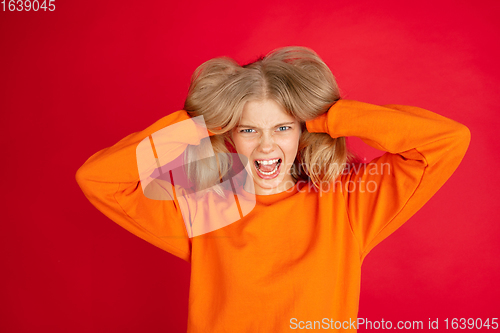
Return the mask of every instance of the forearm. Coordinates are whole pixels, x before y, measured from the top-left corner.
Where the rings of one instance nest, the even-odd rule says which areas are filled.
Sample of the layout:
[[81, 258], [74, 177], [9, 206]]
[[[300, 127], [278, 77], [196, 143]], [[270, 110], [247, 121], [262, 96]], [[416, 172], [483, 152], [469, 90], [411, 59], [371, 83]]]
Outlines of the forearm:
[[186, 148], [189, 144], [194, 145], [199, 144], [204, 132], [199, 130], [200, 126], [194, 123], [185, 110], [180, 110], [160, 119], [142, 131], [130, 134], [112, 146], [101, 150], [90, 157], [77, 171], [76, 178], [79, 183], [87, 181], [117, 183], [137, 182], [141, 178], [139, 173], [150, 173], [160, 165], [164, 165], [178, 157]]
[[[432, 165], [444, 157], [450, 159], [461, 160], [468, 146], [470, 139], [470, 132], [467, 127], [455, 121], [421, 108], [408, 106], [396, 105], [379, 106], [367, 103], [349, 100], [339, 100], [328, 112], [306, 123], [309, 132], [325, 132], [334, 137], [356, 136], [372, 147], [395, 154], [415, 149], [419, 152], [428, 165]], [[443, 156], [444, 152], [448, 156]]]

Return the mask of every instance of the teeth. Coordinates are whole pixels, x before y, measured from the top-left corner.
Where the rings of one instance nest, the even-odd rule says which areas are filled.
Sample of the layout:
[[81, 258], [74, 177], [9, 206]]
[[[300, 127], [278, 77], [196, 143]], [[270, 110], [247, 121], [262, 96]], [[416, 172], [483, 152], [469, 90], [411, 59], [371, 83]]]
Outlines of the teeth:
[[[270, 175], [274, 174], [277, 170], [280, 164], [281, 163], [278, 163], [280, 159], [278, 159], [280, 158], [268, 161], [263, 161], [255, 160], [257, 163], [259, 172], [265, 175]], [[276, 163], [276, 165], [272, 171], [270, 172], [265, 172], [261, 170], [260, 169], [260, 165], [269, 165], [274, 163]]]
[[273, 159], [275, 160], [263, 161], [256, 160], [257, 163], [265, 165], [269, 165], [275, 163], [276, 163], [280, 160], [278, 159]]
[[265, 175], [270, 175], [274, 174], [277, 170], [279, 165], [277, 164], [274, 169], [270, 172], [265, 172], [259, 169], [259, 172]]

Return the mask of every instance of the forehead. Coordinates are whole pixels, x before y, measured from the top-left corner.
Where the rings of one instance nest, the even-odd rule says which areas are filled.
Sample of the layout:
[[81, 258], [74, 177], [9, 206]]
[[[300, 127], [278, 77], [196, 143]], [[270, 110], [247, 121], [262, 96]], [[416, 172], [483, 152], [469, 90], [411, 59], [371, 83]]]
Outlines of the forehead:
[[295, 118], [287, 113], [278, 103], [272, 100], [265, 100], [263, 101], [250, 101], [245, 104], [240, 121], [240, 125], [249, 125], [263, 128], [276, 126], [276, 125], [287, 122], [298, 122]]

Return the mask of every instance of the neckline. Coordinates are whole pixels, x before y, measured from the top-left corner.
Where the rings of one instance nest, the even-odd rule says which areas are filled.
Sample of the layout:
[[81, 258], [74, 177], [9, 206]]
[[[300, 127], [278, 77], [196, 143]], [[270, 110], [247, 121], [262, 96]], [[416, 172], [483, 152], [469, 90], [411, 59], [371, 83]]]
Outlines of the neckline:
[[293, 187], [290, 188], [284, 191], [278, 193], [267, 195], [260, 195], [254, 194], [249, 192], [244, 189], [244, 186], [241, 186], [241, 190], [243, 195], [248, 198], [250, 198], [255, 197], [255, 201], [261, 203], [266, 204], [270, 204], [284, 199], [293, 195], [298, 192], [298, 186], [299, 182], [296, 182]]

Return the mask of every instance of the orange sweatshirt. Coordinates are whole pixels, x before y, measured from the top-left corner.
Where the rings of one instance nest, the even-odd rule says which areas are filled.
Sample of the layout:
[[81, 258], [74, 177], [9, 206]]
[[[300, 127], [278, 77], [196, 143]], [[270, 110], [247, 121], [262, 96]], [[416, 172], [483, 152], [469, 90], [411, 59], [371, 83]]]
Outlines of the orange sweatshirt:
[[[470, 133], [466, 126], [432, 112], [416, 107], [396, 105], [379, 106], [351, 100], [339, 100], [323, 115], [306, 123], [309, 132], [324, 132], [333, 137], [358, 136], [368, 145], [387, 152], [368, 163], [349, 168], [332, 185], [329, 191], [316, 191], [311, 183], [299, 182], [290, 190], [272, 195], [256, 195], [256, 204], [250, 212], [235, 222], [198, 236], [190, 237], [179, 206], [190, 204], [184, 189], [174, 183], [173, 200], [152, 200], [145, 196], [141, 187], [136, 152], [139, 143], [161, 129], [184, 120], [192, 121], [183, 109], [162, 118], [142, 131], [130, 134], [111, 147], [102, 150], [90, 157], [76, 173], [76, 180], [90, 202], [109, 218], [136, 235], [164, 250], [191, 263], [188, 326], [188, 333], [227, 332], [270, 333], [289, 332], [307, 328], [328, 329], [343, 327], [345, 331], [354, 331], [358, 310], [362, 261], [370, 250], [404, 223], [444, 184], [460, 163], [469, 145]], [[193, 122], [192, 130], [176, 136], [162, 150], [162, 164], [173, 160], [183, 153], [188, 144], [197, 145], [200, 141]], [[215, 193], [206, 197], [208, 203], [218, 198]], [[243, 196], [253, 196], [242, 189]]]

